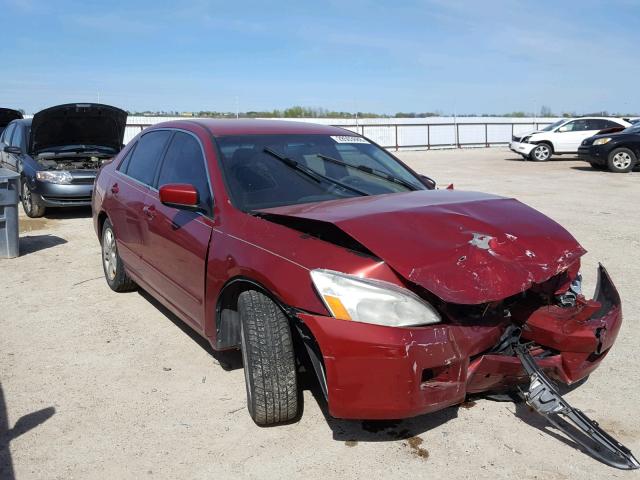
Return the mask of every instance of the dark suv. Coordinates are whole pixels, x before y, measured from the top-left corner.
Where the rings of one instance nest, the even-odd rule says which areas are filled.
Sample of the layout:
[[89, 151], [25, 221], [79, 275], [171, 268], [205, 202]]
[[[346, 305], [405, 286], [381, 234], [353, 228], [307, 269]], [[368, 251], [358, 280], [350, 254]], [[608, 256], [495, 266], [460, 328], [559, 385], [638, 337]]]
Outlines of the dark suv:
[[598, 170], [607, 169], [616, 173], [625, 173], [634, 169], [638, 164], [640, 157], [640, 124], [635, 124], [630, 127], [618, 132], [601, 133], [584, 140], [578, 150], [578, 154], [581, 159], [590, 163], [593, 168]]
[[125, 111], [112, 106], [97, 104], [66, 104], [39, 111], [32, 119], [18, 119], [10, 122], [0, 136], [0, 164], [21, 174], [21, 199], [25, 213], [30, 217], [42, 217], [47, 207], [90, 206], [94, 181], [99, 167], [118, 153], [122, 147], [127, 115]]

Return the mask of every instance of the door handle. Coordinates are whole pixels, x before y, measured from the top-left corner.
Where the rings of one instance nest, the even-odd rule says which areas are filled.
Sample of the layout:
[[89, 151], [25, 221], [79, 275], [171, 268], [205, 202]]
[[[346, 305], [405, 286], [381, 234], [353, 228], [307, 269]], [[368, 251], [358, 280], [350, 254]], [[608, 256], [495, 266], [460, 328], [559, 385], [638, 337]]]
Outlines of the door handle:
[[156, 214], [156, 210], [154, 206], [144, 206], [142, 210], [143, 212], [147, 217], [150, 220], [154, 218]]
[[111, 193], [115, 195], [119, 193], [119, 187], [117, 183], [115, 183], [111, 188]]

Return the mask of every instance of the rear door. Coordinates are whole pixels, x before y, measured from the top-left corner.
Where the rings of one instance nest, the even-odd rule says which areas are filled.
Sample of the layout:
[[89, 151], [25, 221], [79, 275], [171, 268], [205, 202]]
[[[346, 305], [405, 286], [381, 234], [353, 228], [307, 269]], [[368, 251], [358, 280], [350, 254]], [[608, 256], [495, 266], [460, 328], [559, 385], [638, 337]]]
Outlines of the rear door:
[[159, 188], [163, 185], [174, 183], [184, 183], [193, 185], [198, 191], [200, 211], [193, 211], [167, 206], [161, 203], [156, 189], [146, 197], [144, 218], [146, 234], [144, 240], [143, 259], [149, 268], [148, 283], [171, 304], [179, 315], [194, 326], [200, 329], [204, 328], [204, 303], [206, 263], [212, 228], [212, 196], [203, 148], [195, 135], [185, 131], [176, 131], [171, 139], [158, 174], [156, 184]]
[[141, 136], [137, 143], [131, 147], [119, 167], [111, 178], [107, 187], [106, 196], [109, 205], [108, 209], [118, 243], [118, 251], [124, 263], [131, 270], [145, 281], [147, 272], [142, 257], [143, 239], [146, 234], [147, 224], [142, 214], [148, 197], [154, 194], [155, 190], [153, 185], [157, 170], [172, 132], [165, 130], [153, 130]]

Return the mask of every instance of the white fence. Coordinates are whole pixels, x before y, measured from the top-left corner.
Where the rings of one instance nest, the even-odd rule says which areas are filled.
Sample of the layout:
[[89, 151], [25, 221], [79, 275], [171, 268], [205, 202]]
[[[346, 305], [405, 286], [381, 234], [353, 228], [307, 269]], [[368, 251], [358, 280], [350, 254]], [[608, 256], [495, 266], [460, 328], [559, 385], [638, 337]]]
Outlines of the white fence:
[[[400, 119], [361, 119], [357, 121], [353, 119], [276, 119], [284, 121], [299, 121], [339, 126], [363, 135], [384, 147], [398, 150], [406, 149], [454, 148], [504, 145], [511, 141], [512, 136], [539, 129], [554, 122], [556, 118], [543, 118], [471, 117], [456, 118], [450, 117], [431, 117], [423, 119], [406, 118]], [[185, 120], [193, 117], [157, 117], [129, 116], [125, 133], [125, 143], [129, 141], [143, 129], [154, 124], [170, 120]]]

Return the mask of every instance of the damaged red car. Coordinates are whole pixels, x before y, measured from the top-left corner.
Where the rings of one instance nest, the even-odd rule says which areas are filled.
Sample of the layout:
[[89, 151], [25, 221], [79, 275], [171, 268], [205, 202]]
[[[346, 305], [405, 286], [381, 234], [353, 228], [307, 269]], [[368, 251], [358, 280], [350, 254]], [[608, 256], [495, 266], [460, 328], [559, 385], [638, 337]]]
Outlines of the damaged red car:
[[580, 258], [585, 252], [575, 238], [556, 222], [516, 200], [483, 193], [436, 189], [433, 180], [417, 174], [389, 153], [365, 138], [342, 128], [301, 123], [273, 121], [188, 120], [163, 123], [141, 132], [113, 161], [99, 170], [93, 200], [95, 230], [100, 238], [106, 283], [115, 291], [143, 288], [209, 341], [215, 350], [241, 349], [244, 363], [248, 409], [256, 424], [265, 425], [294, 420], [300, 409], [297, 374], [305, 366], [316, 374], [332, 416], [350, 419], [396, 419], [426, 414], [464, 401], [466, 394], [509, 389], [532, 380], [520, 356], [531, 360], [529, 366], [545, 377], [570, 385], [590, 374], [606, 356], [616, 339], [622, 319], [620, 298], [604, 267], [600, 267], [595, 299], [585, 299], [580, 289]]

